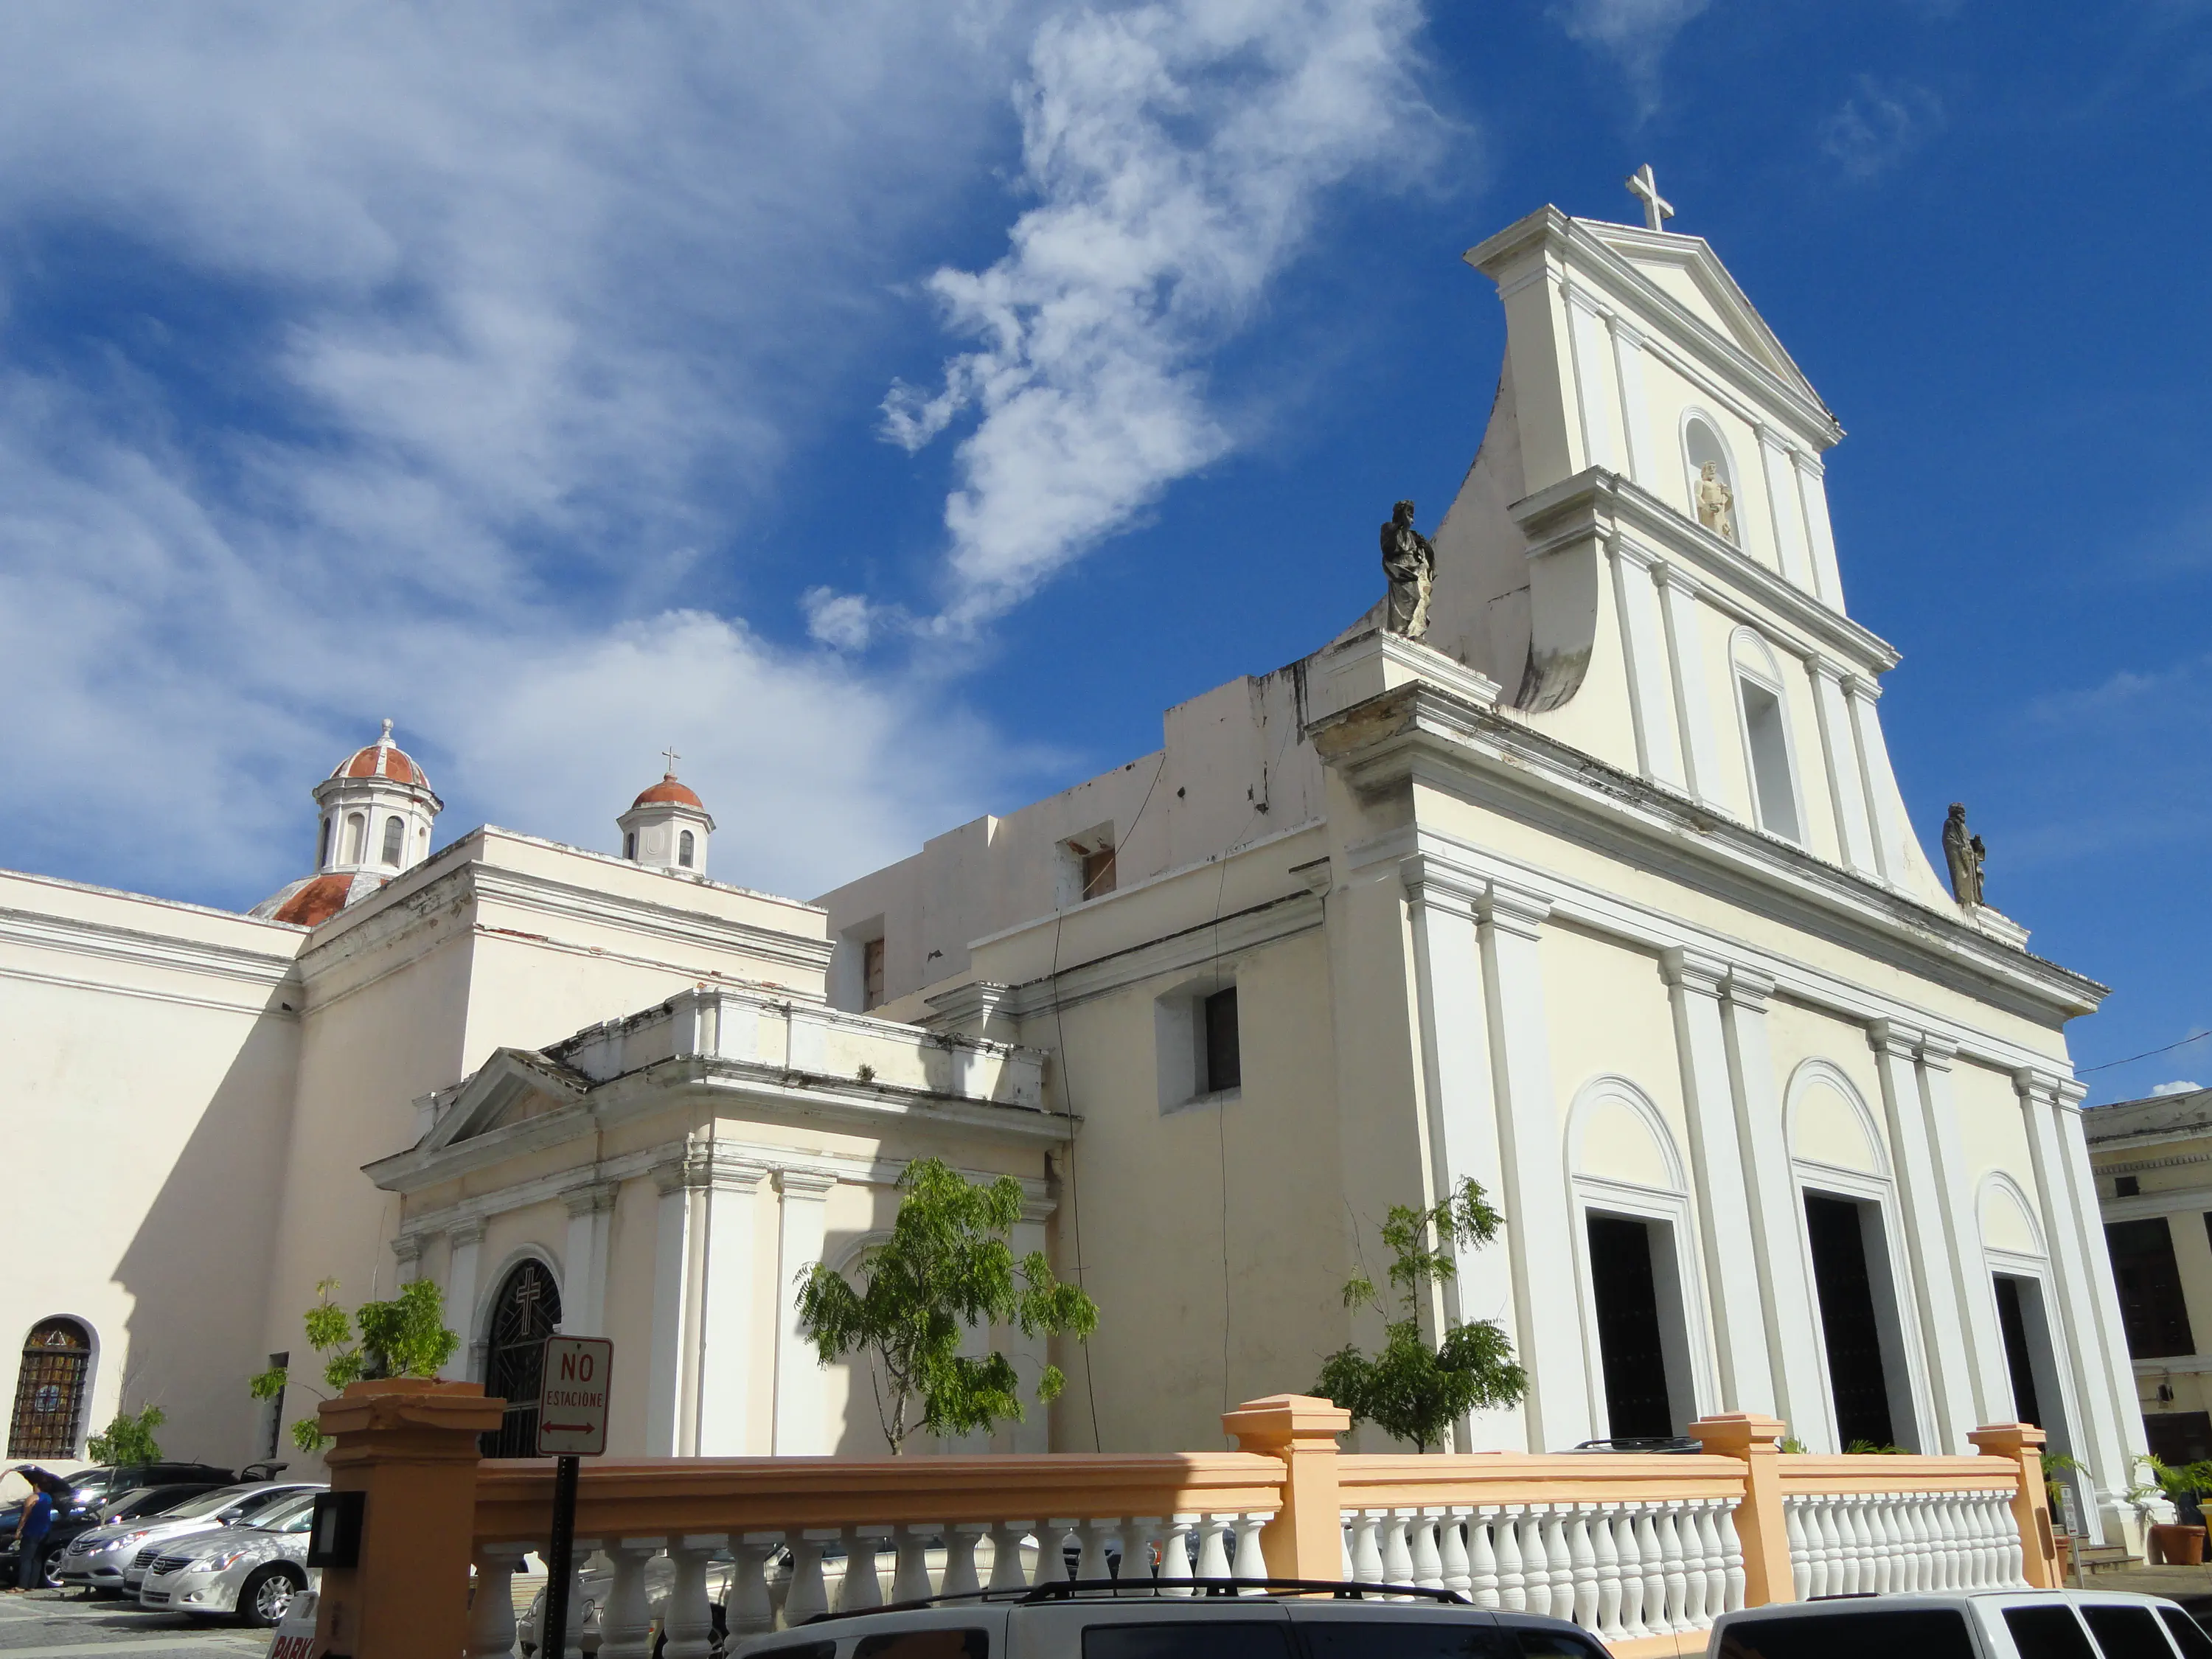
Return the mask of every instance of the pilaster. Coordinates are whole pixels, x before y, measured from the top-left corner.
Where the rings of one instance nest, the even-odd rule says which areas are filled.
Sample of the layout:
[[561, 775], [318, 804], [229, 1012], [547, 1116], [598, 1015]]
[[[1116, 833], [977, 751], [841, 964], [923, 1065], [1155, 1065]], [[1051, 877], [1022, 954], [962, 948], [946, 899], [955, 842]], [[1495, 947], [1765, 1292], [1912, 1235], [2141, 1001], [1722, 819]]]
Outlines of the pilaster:
[[[779, 1295], [777, 1311], [776, 1383], [774, 1407], [773, 1452], [777, 1455], [819, 1455], [829, 1451], [822, 1409], [822, 1381], [817, 1355], [800, 1330], [794, 1296]], [[787, 1168], [775, 1175], [780, 1198], [780, 1249], [775, 1285], [794, 1287], [799, 1273], [822, 1261], [828, 1195], [836, 1183], [834, 1173]]]
[[1616, 313], [1606, 318], [1613, 345], [1629, 477], [1646, 490], [1657, 494], [1657, 471], [1666, 448], [1655, 439], [1644, 373], [1643, 335]]
[[1665, 630], [1650, 574], [1656, 562], [1652, 554], [1626, 537], [1615, 535], [1606, 538], [1625, 652], [1630, 702], [1640, 769], [1645, 777], [1680, 789], [1685, 782], [1675, 734], [1669, 672], [1663, 643]]
[[1575, 383], [1586, 463], [1619, 472], [1623, 464], [1614, 432], [1610, 382], [1613, 379], [1612, 349], [1597, 306], [1591, 297], [1570, 282], [1565, 287]]
[[421, 1259], [427, 1241], [422, 1234], [403, 1232], [395, 1237], [391, 1246], [396, 1264], [396, 1285], [403, 1286], [422, 1277]]
[[[1048, 1338], [1030, 1334], [1016, 1325], [1003, 1332], [1008, 1356], [1015, 1366], [1024, 1396], [1025, 1415], [1010, 1427], [1011, 1449], [1018, 1453], [1043, 1453], [1052, 1450], [1050, 1407], [1037, 1403], [1034, 1398], [1036, 1383], [1049, 1359]], [[1010, 1234], [1010, 1245], [1018, 1262], [1034, 1254], [1048, 1251], [1048, 1224], [1057, 1206], [1049, 1200], [1025, 1200], [1020, 1217]]]
[[[693, 1202], [704, 1204], [704, 1237], [694, 1248], [697, 1340], [697, 1451], [700, 1455], [744, 1455], [759, 1450], [752, 1425], [757, 1292], [757, 1195], [768, 1168], [717, 1146], [706, 1166], [704, 1186]], [[814, 1235], [814, 1255], [819, 1255], [821, 1235], [818, 1219]]]
[[1844, 611], [1844, 599], [1824, 484], [1824, 466], [1819, 459], [1802, 451], [1794, 451], [1793, 457], [1819, 597], [1839, 613]]
[[1953, 1277], [1972, 1388], [1975, 1421], [1977, 1425], [2008, 1422], [2013, 1417], [2009, 1374], [1997, 1321], [1993, 1281], [1984, 1255], [1971, 1173], [1961, 1143], [1953, 1081], [1953, 1066], [1958, 1047], [1953, 1038], [1932, 1033], [1923, 1036], [1915, 1051], [1920, 1103], [1935, 1160], [1936, 1182], [1942, 1199], [1947, 1249], [1940, 1263], [1922, 1256], [1926, 1272], [1933, 1273], [1948, 1267]]
[[1696, 580], [1674, 566], [1659, 562], [1652, 572], [1660, 596], [1687, 788], [1697, 798], [1717, 807], [1724, 804], [1722, 768], [1704, 667], [1704, 652]]
[[1533, 892], [1492, 881], [1480, 902], [1483, 971], [1503, 1173], [1505, 1231], [1514, 1275], [1519, 1353], [1530, 1377], [1525, 1407], [1531, 1450], [1574, 1444], [1590, 1433], [1570, 1203], [1562, 1172], [1560, 1136], [1552, 1078], [1539, 939], [1550, 903]]
[[1761, 423], [1757, 432], [1778, 566], [1788, 579], [1809, 592], [1817, 588], [1804, 533], [1804, 517], [1797, 498], [1796, 471], [1790, 461], [1792, 448], [1776, 429]]
[[475, 1368], [476, 1307], [479, 1293], [478, 1281], [481, 1271], [481, 1250], [487, 1228], [482, 1218], [471, 1218], [454, 1223], [447, 1229], [448, 1263], [444, 1289], [447, 1322], [463, 1334], [465, 1345], [460, 1353], [460, 1364], [472, 1371]]
[[1662, 957], [1661, 971], [1669, 988], [1684, 1097], [1686, 1104], [1705, 1280], [1711, 1290], [1721, 1398], [1724, 1412], [1769, 1414], [1774, 1410], [1776, 1387], [1760, 1287], [1759, 1248], [1746, 1182], [1749, 1172], [1739, 1130], [1722, 1011], [1727, 967], [1719, 960], [1672, 949]]
[[1844, 688], [1844, 673], [1840, 666], [1815, 653], [1808, 663], [1839, 846], [1848, 866], [1860, 873], [1879, 878], [1872, 827], [1859, 758], [1859, 747]]
[[567, 1282], [562, 1287], [562, 1334], [586, 1336], [605, 1334], [605, 1303], [612, 1216], [618, 1191], [618, 1182], [602, 1181], [571, 1188], [560, 1194], [568, 1217], [566, 1251]]
[[1905, 850], [1910, 831], [1898, 821], [1898, 798], [1877, 708], [1880, 687], [1862, 676], [1846, 675], [1842, 685], [1850, 713], [1863, 796], [1875, 839], [1875, 863], [1880, 878], [1892, 885], [1901, 885], [1905, 873]]
[[1942, 1454], [1963, 1454], [1970, 1449], [1966, 1436], [1978, 1423], [1954, 1273], [1934, 1257], [1950, 1255], [1947, 1200], [1938, 1183], [1924, 1119], [1915, 1054], [1922, 1035], [1878, 1019], [1871, 1023], [1869, 1036], [1876, 1060], [1901, 1207], [1905, 1238], [1916, 1247], [1897, 1253], [1905, 1261], [1929, 1376], [1934, 1443], [1923, 1443], [1920, 1450]]

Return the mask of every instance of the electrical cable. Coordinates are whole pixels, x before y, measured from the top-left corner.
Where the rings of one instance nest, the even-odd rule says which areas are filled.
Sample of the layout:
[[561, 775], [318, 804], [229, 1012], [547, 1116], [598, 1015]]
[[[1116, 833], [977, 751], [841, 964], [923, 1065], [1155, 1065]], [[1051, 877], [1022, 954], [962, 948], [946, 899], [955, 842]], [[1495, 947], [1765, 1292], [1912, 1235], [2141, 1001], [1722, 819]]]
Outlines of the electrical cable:
[[2090, 1066], [2076, 1068], [2076, 1076], [2100, 1071], [2167, 1053], [2212, 1037], [2212, 1030], [2204, 1030], [2171, 1044], [2140, 1054]]

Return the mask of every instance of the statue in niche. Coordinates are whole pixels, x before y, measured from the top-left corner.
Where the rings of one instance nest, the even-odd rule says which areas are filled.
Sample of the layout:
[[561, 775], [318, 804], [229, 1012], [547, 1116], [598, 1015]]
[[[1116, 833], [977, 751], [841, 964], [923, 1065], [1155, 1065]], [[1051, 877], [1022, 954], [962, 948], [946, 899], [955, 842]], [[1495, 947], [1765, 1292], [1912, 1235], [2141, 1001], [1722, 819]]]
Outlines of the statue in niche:
[[1386, 630], [1416, 641], [1425, 635], [1435, 572], [1435, 553], [1431, 544], [1413, 527], [1414, 503], [1409, 500], [1396, 502], [1391, 520], [1381, 527], [1382, 561], [1389, 586], [1385, 622]]
[[1696, 485], [1696, 503], [1698, 520], [1705, 527], [1733, 542], [1737, 535], [1733, 518], [1733, 491], [1719, 474], [1718, 463], [1711, 460], [1703, 464]]
[[1978, 907], [1984, 904], [1984, 867], [1987, 851], [1981, 837], [1969, 833], [1964, 804], [1952, 803], [1941, 836], [1954, 896], [1960, 904]]

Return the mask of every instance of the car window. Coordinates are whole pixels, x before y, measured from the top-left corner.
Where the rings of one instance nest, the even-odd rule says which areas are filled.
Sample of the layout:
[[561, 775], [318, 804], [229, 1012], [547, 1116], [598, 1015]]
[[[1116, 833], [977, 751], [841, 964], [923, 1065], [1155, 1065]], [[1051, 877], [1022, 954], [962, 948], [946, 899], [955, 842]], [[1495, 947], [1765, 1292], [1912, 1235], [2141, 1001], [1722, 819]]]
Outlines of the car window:
[[1311, 1659], [1513, 1659], [1518, 1651], [1509, 1635], [1490, 1621], [1426, 1620], [1391, 1621], [1316, 1619], [1299, 1621]]
[[944, 1627], [881, 1632], [863, 1637], [854, 1647], [854, 1659], [988, 1659], [989, 1645], [988, 1632], [982, 1629]]
[[258, 1516], [270, 1513], [299, 1498], [301, 1494], [298, 1488], [269, 1488], [250, 1494], [238, 1502], [236, 1508], [239, 1515]]
[[120, 1492], [102, 1505], [100, 1513], [101, 1518], [109, 1520], [124, 1518], [137, 1514], [137, 1504], [153, 1497], [154, 1488], [134, 1488]]
[[2212, 1637], [2187, 1613], [2179, 1607], [2166, 1607], [2157, 1610], [2184, 1659], [2212, 1659]]
[[2095, 1651], [2070, 1607], [2061, 1603], [2034, 1607], [2015, 1607], [2004, 1609], [2003, 1619], [2021, 1659], [2095, 1659]]
[[2089, 1604], [2080, 1609], [2106, 1659], [2173, 1659], [2154, 1613], [2146, 1606]]
[[[1912, 1659], [1976, 1659], [1976, 1649], [1963, 1614], [1950, 1607], [1890, 1610], [1869, 1610], [1757, 1620], [1729, 1626], [1721, 1644], [1718, 1659], [1861, 1659], [1870, 1654], [1910, 1655]], [[2085, 1642], [2081, 1652], [2084, 1659], [2094, 1659]]]
[[1204, 1620], [1093, 1626], [1083, 1631], [1083, 1659], [1291, 1659], [1286, 1622]]
[[1514, 1630], [1522, 1659], [1608, 1659], [1605, 1650], [1589, 1638], [1575, 1632], [1539, 1627], [1520, 1627]]
[[228, 1487], [206, 1492], [164, 1511], [166, 1517], [176, 1519], [191, 1518], [215, 1514], [240, 1501], [242, 1495], [239, 1487]]

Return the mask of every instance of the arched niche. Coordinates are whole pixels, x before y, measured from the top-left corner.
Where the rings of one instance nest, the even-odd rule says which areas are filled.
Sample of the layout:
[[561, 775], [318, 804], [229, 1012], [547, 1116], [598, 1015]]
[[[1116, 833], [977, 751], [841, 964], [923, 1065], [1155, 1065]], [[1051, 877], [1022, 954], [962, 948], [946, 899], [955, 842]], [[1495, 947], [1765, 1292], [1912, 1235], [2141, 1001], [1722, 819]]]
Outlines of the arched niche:
[[85, 1430], [97, 1345], [93, 1325], [75, 1316], [54, 1314], [34, 1322], [22, 1341], [9, 1436], [9, 1458], [71, 1458], [76, 1456]]
[[1703, 409], [1693, 407], [1685, 410], [1680, 421], [1680, 442], [1686, 472], [1686, 485], [1692, 517], [1705, 524], [1706, 517], [1699, 512], [1699, 489], [1706, 465], [1713, 465], [1717, 479], [1726, 487], [1733, 505], [1725, 524], [1706, 526], [1741, 546], [1741, 498], [1740, 476], [1717, 419]]

